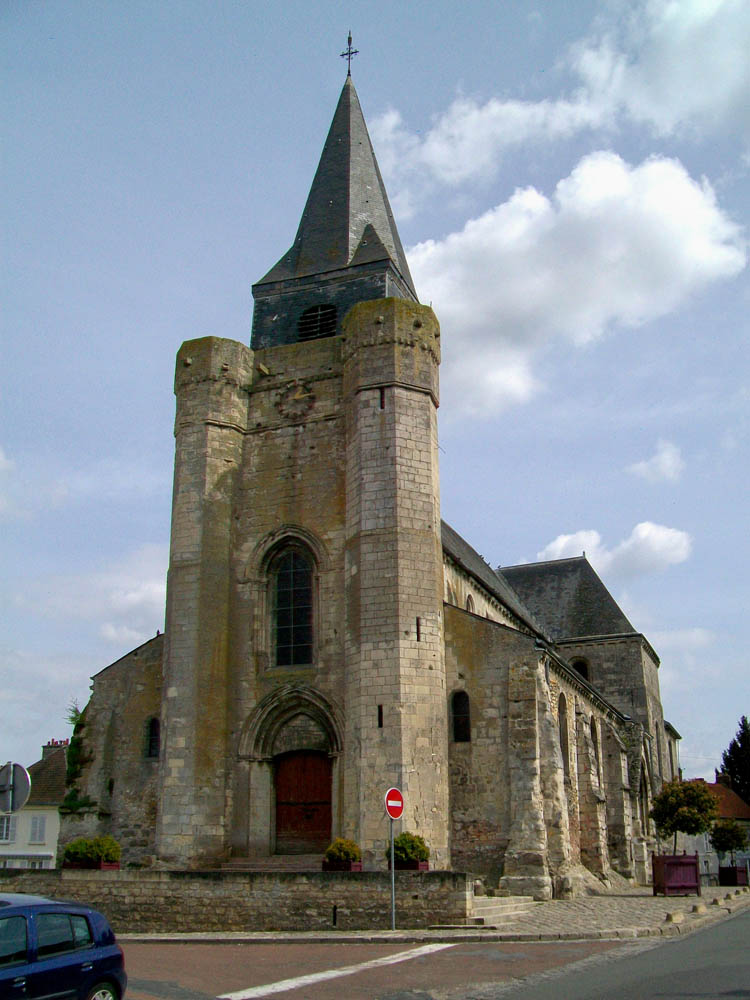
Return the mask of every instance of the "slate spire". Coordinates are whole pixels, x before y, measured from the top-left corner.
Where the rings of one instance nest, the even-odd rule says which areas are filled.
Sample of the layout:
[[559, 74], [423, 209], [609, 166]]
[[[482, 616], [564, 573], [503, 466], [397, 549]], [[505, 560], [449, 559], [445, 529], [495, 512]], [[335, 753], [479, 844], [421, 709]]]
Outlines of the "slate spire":
[[299, 340], [296, 324], [301, 310], [328, 304], [336, 307], [339, 324], [345, 312], [358, 301], [392, 296], [418, 300], [352, 79], [349, 75], [344, 84], [293, 246], [254, 287], [253, 347], [262, 347]]

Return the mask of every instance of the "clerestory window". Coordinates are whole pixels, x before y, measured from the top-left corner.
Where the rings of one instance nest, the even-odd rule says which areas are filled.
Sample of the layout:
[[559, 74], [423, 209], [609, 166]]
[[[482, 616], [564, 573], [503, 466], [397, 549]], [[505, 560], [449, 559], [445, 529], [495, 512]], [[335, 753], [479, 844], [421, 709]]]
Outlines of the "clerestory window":
[[271, 566], [272, 621], [272, 643], [275, 666], [292, 666], [311, 665], [313, 660], [313, 562], [308, 554], [297, 548], [283, 550]]

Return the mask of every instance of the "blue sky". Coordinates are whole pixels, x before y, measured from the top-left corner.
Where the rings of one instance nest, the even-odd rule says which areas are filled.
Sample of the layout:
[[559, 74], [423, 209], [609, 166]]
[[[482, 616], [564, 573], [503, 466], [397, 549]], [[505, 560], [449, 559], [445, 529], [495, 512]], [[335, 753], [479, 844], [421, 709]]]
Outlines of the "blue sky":
[[664, 713], [681, 733], [685, 774], [711, 776], [750, 701], [743, 622], [749, 606], [747, 505], [749, 432], [747, 231], [750, 197], [750, 8], [744, 0], [614, 2], [335, 3], [271, 5], [239, 0], [131, 0], [127, 3], [6, 0], [0, 8], [0, 59], [5, 145], [2, 166], [2, 413], [0, 451], [2, 758], [33, 763], [43, 742], [70, 734], [64, 718], [71, 699], [85, 704], [91, 675], [163, 627], [173, 448], [173, 360], [181, 341], [209, 334], [249, 341], [252, 286], [291, 244], [347, 68], [340, 58], [350, 27], [358, 50], [353, 73], [420, 298], [434, 306], [442, 326], [441, 484], [443, 516], [493, 565], [585, 553], [632, 621], [660, 653]]

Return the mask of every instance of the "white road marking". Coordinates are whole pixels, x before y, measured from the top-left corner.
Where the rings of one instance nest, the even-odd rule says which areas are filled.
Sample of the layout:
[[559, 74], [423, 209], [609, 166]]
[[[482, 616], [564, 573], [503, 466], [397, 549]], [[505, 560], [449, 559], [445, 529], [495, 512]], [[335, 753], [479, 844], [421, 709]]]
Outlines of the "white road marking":
[[253, 1000], [344, 976], [352, 975], [365, 970], [403, 962], [455, 946], [450, 943], [433, 943], [393, 955], [353, 965], [297, 977], [221, 995], [217, 1000]]

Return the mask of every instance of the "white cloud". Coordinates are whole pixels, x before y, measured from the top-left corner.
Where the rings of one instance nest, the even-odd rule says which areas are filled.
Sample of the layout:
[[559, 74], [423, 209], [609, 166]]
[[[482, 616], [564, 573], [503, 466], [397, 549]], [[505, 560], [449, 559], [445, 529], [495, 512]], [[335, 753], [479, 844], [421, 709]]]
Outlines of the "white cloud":
[[558, 559], [581, 555], [584, 550], [588, 560], [597, 572], [611, 579], [628, 579], [665, 570], [668, 566], [684, 562], [690, 555], [692, 545], [690, 535], [684, 531], [648, 522], [641, 522], [635, 526], [629, 537], [610, 550], [603, 544], [600, 534], [594, 530], [583, 530], [570, 534], [561, 534], [536, 555], [539, 560]]
[[574, 48], [570, 63], [583, 81], [588, 102], [601, 108], [603, 117], [621, 112], [637, 122], [645, 123], [664, 135], [689, 128], [712, 131], [731, 123], [735, 131], [750, 139], [750, 59], [750, 7], [745, 0], [650, 0], [630, 7], [626, 17], [616, 10], [617, 21], [604, 20], [598, 32]]
[[91, 573], [63, 576], [29, 584], [14, 597], [18, 605], [35, 607], [39, 616], [60, 620], [80, 620], [96, 623], [100, 636], [114, 643], [140, 643], [163, 627], [166, 592], [166, 574], [168, 550], [166, 545], [145, 544], [116, 563]]
[[688, 629], [657, 631], [651, 633], [651, 637], [660, 650], [678, 651], [684, 653], [692, 653], [706, 648], [714, 642], [716, 636], [709, 630], [702, 627], [693, 627]]
[[460, 95], [421, 133], [410, 131], [398, 110], [391, 109], [372, 122], [372, 136], [400, 219], [407, 217], [441, 185], [454, 186], [493, 178], [507, 149], [538, 142], [552, 142], [595, 129], [614, 131], [622, 118], [664, 135], [678, 132], [702, 135], [726, 127], [750, 143], [750, 5], [744, 0], [643, 0], [638, 5], [626, 0], [598, 18], [593, 32], [572, 47], [565, 63], [581, 84], [570, 96], [532, 101], [492, 97], [484, 102]]
[[496, 410], [506, 404], [529, 398], [537, 386], [530, 366], [535, 351], [559, 336], [580, 344], [601, 336], [609, 327], [634, 327], [674, 310], [693, 294], [721, 278], [736, 275], [745, 265], [745, 245], [739, 227], [720, 209], [710, 184], [693, 180], [681, 164], [673, 159], [651, 158], [634, 167], [613, 153], [600, 152], [584, 157], [569, 176], [559, 182], [551, 199], [534, 188], [518, 189], [508, 201], [467, 222], [462, 231], [418, 244], [409, 253], [411, 269], [422, 294], [433, 302], [447, 336], [443, 381], [452, 407], [475, 413]]
[[650, 459], [634, 463], [628, 466], [628, 472], [652, 482], [660, 482], [664, 481], [675, 482], [680, 478], [685, 467], [685, 463], [681, 455], [680, 449], [670, 442], [662, 439], [658, 442], [656, 451]]
[[432, 127], [419, 137], [408, 130], [400, 113], [393, 108], [373, 120], [371, 130], [380, 165], [394, 194], [394, 207], [399, 218], [408, 218], [436, 185], [455, 186], [469, 182], [486, 181], [493, 177], [505, 150], [535, 141], [568, 137], [585, 128], [600, 124], [601, 110], [579, 100], [562, 100], [533, 102], [492, 98], [483, 104], [472, 98], [463, 96], [453, 101], [446, 111], [435, 117]]

